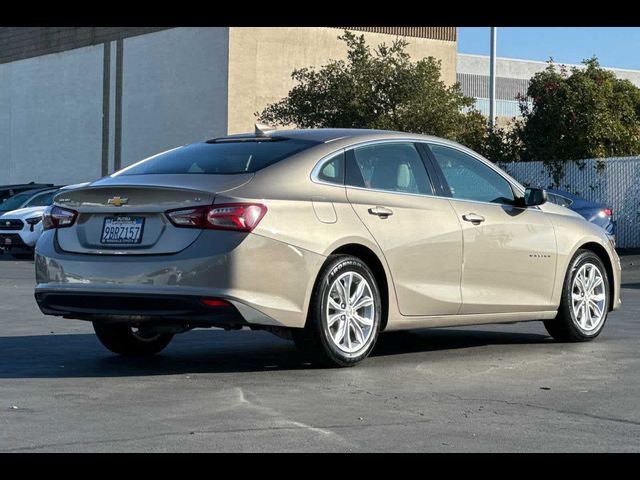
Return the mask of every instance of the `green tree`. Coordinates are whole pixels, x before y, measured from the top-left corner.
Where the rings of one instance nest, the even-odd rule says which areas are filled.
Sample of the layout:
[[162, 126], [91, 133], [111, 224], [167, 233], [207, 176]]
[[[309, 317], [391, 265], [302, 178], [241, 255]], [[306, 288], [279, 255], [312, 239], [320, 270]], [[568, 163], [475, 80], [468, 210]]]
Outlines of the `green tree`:
[[397, 39], [389, 46], [381, 44], [372, 52], [363, 37], [346, 31], [338, 38], [346, 43], [348, 60], [333, 60], [319, 69], [303, 68], [293, 71], [292, 76], [296, 83], [285, 98], [268, 106], [258, 114], [259, 121], [276, 125], [294, 125], [300, 128], [367, 128], [393, 130], [429, 134], [454, 140], [473, 148], [480, 148], [486, 133], [486, 120], [473, 108], [474, 100], [464, 95], [458, 84], [447, 86], [440, 79], [441, 64], [432, 57], [413, 62], [405, 50], [408, 44], [405, 40]]
[[545, 70], [533, 76], [527, 94], [531, 103], [522, 98], [520, 104], [523, 121], [514, 127], [514, 133], [509, 140], [511, 149], [519, 151], [516, 155], [525, 161], [542, 160], [550, 171], [557, 186], [563, 176], [563, 168], [566, 161], [615, 156], [627, 156], [640, 154], [640, 90], [629, 81], [616, 78], [613, 72], [601, 68], [596, 57], [583, 61], [584, 68], [573, 67], [568, 71], [565, 66], [557, 67], [551, 60]]

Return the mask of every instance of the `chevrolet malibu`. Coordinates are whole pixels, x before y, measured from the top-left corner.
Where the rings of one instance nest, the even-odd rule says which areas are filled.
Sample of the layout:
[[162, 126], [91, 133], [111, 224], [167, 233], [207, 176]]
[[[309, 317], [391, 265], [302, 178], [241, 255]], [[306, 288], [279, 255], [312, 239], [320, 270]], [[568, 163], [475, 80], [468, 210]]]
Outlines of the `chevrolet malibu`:
[[609, 311], [620, 307], [620, 261], [606, 232], [568, 209], [547, 202], [544, 190], [525, 188], [478, 154], [456, 143], [428, 136], [383, 131], [334, 129], [271, 131], [257, 127], [255, 134], [233, 135], [176, 148], [143, 160], [82, 188], [58, 194], [43, 220], [45, 230], [36, 247], [36, 300], [44, 314], [91, 321], [98, 337], [108, 350], [125, 355], [151, 355], [164, 349], [175, 334], [199, 327], [266, 330], [294, 341], [298, 348], [315, 361], [338, 366], [354, 365], [369, 356], [381, 331], [420, 328], [540, 320], [554, 339], [564, 342], [589, 341], [601, 333]]

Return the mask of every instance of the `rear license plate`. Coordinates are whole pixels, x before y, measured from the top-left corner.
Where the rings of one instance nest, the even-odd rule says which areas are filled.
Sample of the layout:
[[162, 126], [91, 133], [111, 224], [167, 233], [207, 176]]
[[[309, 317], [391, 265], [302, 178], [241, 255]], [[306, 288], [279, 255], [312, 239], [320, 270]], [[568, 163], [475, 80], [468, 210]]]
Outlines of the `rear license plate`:
[[104, 221], [101, 239], [101, 244], [137, 244], [141, 243], [144, 224], [144, 217], [117, 216], [119, 217], [107, 217]]

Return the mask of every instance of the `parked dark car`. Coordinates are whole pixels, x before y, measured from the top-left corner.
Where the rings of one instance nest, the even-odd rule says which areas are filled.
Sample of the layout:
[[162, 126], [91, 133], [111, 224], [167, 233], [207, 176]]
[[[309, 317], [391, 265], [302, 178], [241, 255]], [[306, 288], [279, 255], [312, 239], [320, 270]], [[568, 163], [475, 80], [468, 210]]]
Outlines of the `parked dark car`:
[[565, 191], [554, 189], [547, 189], [547, 201], [569, 208], [579, 214], [589, 221], [603, 228], [610, 236], [615, 237], [616, 225], [611, 207], [603, 203], [595, 202], [582, 198]]
[[49, 188], [55, 186], [52, 184], [44, 184], [31, 182], [27, 184], [0, 185], [0, 209], [3, 202], [15, 195], [22, 192], [29, 190]]

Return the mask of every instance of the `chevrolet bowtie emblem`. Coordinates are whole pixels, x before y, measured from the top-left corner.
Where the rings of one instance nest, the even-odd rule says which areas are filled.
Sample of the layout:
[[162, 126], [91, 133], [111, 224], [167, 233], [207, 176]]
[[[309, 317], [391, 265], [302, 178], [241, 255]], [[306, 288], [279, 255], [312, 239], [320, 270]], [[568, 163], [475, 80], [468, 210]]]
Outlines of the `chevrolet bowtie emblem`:
[[112, 198], [108, 199], [107, 204], [119, 207], [127, 203], [128, 203], [128, 198], [122, 198], [117, 196]]

